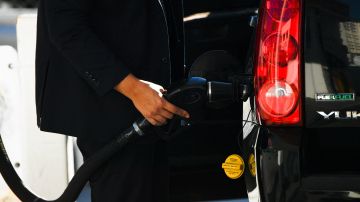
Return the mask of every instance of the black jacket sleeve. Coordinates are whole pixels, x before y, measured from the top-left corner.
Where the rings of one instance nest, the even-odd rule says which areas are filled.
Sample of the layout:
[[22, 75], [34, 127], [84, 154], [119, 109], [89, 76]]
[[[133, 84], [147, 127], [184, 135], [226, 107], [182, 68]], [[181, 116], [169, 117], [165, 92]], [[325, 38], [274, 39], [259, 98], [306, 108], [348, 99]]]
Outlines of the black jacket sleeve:
[[128, 68], [120, 61], [115, 56], [97, 36], [92, 30], [89, 23], [90, 13], [93, 8], [93, 0], [45, 0], [44, 8], [47, 21], [49, 36], [51, 41], [54, 45], [72, 65], [83, 79], [85, 79], [98, 95], [102, 96], [112, 89], [123, 79], [130, 73]]

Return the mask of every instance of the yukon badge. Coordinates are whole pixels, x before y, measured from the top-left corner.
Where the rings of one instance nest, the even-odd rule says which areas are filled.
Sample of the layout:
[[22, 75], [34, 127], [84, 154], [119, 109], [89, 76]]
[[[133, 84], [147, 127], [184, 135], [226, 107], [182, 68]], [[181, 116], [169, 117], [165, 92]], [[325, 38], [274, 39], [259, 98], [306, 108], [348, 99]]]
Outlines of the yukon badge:
[[329, 113], [328, 113], [321, 111], [317, 111], [317, 113], [323, 117], [323, 118], [327, 120], [334, 119], [340, 120], [351, 119], [355, 120], [359, 119], [360, 121], [360, 112], [358, 111], [349, 111], [343, 112], [337, 111], [333, 111]]

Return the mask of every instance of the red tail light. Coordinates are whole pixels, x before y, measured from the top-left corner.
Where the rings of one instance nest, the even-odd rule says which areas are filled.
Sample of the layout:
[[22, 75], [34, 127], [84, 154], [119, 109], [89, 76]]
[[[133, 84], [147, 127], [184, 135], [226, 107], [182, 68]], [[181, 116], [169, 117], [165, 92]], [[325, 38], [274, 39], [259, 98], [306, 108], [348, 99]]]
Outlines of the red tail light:
[[301, 21], [302, 5], [301, 0], [263, 0], [262, 8], [260, 14], [257, 36], [257, 45], [255, 61], [255, 74], [256, 100], [258, 108], [258, 113], [263, 122], [268, 125], [300, 125], [302, 121], [301, 118], [301, 75], [300, 67], [301, 63]]

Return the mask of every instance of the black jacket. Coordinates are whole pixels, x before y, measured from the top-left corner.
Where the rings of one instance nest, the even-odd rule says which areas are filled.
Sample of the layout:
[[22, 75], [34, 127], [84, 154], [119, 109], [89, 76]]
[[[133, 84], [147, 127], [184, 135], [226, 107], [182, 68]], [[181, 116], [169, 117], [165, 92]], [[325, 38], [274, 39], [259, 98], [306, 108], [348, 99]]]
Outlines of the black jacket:
[[36, 101], [38, 124], [41, 130], [74, 136], [93, 135], [97, 134], [109, 138], [130, 126], [132, 122], [141, 117], [130, 100], [112, 88], [131, 72], [142, 79], [160, 84], [166, 87], [174, 80], [182, 77], [183, 57], [182, 5], [180, 0], [165, 1], [161, 3], [157, 0], [41, 0], [38, 12], [37, 48], [36, 53]]

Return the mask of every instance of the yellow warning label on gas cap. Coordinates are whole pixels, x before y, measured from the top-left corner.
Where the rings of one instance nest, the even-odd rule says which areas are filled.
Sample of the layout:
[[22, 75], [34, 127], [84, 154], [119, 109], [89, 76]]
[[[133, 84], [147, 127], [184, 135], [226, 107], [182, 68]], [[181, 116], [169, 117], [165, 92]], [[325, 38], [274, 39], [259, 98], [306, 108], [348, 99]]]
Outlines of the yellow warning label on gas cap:
[[225, 173], [229, 178], [233, 179], [237, 179], [241, 177], [244, 172], [245, 168], [245, 165], [243, 160], [240, 155], [234, 154], [233, 154], [228, 157], [227, 157], [225, 161], [222, 165], [223, 170], [224, 168]]

